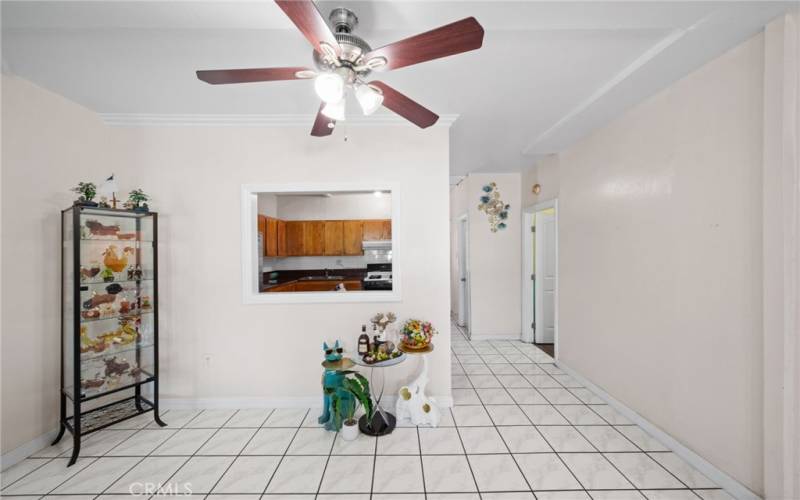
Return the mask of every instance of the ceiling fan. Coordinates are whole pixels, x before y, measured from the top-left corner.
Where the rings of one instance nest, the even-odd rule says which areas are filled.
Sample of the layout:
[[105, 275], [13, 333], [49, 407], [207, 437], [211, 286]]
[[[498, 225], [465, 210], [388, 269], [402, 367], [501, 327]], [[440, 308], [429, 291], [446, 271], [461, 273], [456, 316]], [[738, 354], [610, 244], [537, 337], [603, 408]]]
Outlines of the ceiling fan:
[[322, 101], [311, 131], [311, 136], [326, 136], [331, 134], [337, 120], [345, 120], [345, 94], [351, 88], [365, 115], [370, 115], [382, 105], [422, 128], [430, 127], [439, 119], [437, 115], [383, 82], [365, 80], [372, 71], [390, 70], [477, 49], [482, 46], [484, 30], [474, 17], [466, 18], [373, 50], [367, 42], [352, 33], [359, 20], [351, 10], [341, 7], [334, 9], [329, 17], [333, 30], [329, 27], [312, 0], [274, 0], [314, 47], [313, 59], [316, 70], [303, 67], [262, 68], [196, 71], [197, 78], [210, 84], [225, 84], [268, 81], [314, 79], [315, 91]]

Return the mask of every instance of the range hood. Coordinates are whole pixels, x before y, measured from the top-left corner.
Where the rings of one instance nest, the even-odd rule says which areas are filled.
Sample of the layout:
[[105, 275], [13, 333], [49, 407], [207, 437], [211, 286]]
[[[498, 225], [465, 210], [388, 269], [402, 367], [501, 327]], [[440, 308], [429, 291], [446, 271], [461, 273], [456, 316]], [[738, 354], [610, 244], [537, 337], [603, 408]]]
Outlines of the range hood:
[[392, 250], [392, 240], [364, 240], [362, 243], [362, 250]]

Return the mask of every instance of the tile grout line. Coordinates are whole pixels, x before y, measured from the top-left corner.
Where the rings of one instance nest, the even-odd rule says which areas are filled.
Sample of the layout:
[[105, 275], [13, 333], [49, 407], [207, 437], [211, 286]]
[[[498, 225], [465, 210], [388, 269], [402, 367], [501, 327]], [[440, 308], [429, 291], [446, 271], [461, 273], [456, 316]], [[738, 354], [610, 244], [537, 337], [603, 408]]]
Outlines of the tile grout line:
[[[552, 403], [545, 397], [544, 399], [548, 401], [549, 405], [553, 407], [553, 410], [557, 412], [568, 424], [568, 426], [572, 428], [588, 442], [597, 452], [588, 452], [586, 453], [598, 454], [604, 457], [609, 464], [629, 483], [634, 487], [635, 491], [642, 492], [639, 488], [632, 484], [632, 481], [609, 460], [605, 457], [606, 453], [600, 451], [577, 427], [568, 419], [563, 415], [562, 411], [558, 408], [556, 404]], [[566, 386], [557, 379], [555, 377], [556, 374], [551, 373], [546, 370], [543, 370], [546, 375], [553, 379], [558, 386], [553, 388], [560, 388], [565, 390], [580, 401], [581, 401], [581, 405], [575, 404], [577, 406], [585, 406], [596, 415], [598, 413], [592, 408], [591, 408], [590, 404], [585, 402], [571, 390], [571, 388]], [[683, 491], [687, 490], [691, 491], [694, 495], [699, 497], [699, 495], [693, 490], [684, 482], [678, 478], [678, 477], [657, 461], [653, 460], [657, 463], [686, 488], [667, 488], [667, 490], [678, 490]], [[649, 454], [642, 449], [625, 435], [621, 433], [623, 437], [631, 442], [640, 451], [636, 452], [626, 452], [622, 451], [618, 452], [607, 452], [610, 453], [640, 453], [645, 455], [652, 459]], [[577, 478], [572, 470], [563, 460], [560, 456], [561, 452], [556, 452], [554, 448], [553, 451], [559, 458], [564, 465], [570, 472], [575, 478], [582, 487], [585, 485]], [[533, 387], [533, 389], [538, 391], [536, 386], [528, 379], [526, 375], [519, 371], [515, 365], [521, 363], [512, 363], [506, 358], [509, 362]], [[520, 407], [520, 411], [522, 411], [537, 431], [538, 433], [538, 426], [533, 423], [524, 411]], [[539, 433], [548, 445], [552, 448], [552, 446], [548, 440], [539, 432]], [[509, 389], [498, 377], [498, 380], [505, 390]], [[614, 428], [615, 426], [609, 422], [605, 427], [609, 427]], [[591, 497], [591, 493], [584, 487], [584, 491]], [[661, 490], [658, 488], [647, 488], [647, 490]], [[533, 361], [534, 366], [535, 364], [538, 368], [539, 362]], [[573, 389], [578, 388], [589, 390], [584, 387], [573, 387]], [[485, 409], [485, 403], [483, 403], [483, 399], [479, 397]], [[483, 362], [484, 365], [489, 366], [490, 363]], [[470, 381], [471, 385], [473, 385], [471, 380], [468, 375], [468, 380]], [[566, 453], [582, 453], [580, 452], [563, 452]], [[598, 415], [602, 420], [606, 420], [602, 416]], [[522, 351], [515, 346], [518, 352], [522, 352]], [[494, 418], [493, 420], [489, 414], [490, 420], [494, 422]], [[498, 427], [495, 423], [494, 427], [497, 429]], [[501, 439], [505, 441], [501, 433]], [[514, 342], [509, 341], [513, 346]], [[712, 489], [720, 489], [718, 488], [709, 488]], [[505, 354], [501, 353], [505, 358]], [[462, 363], [458, 359], [459, 364]], [[512, 396], [512, 399], [516, 400]], [[456, 356], [458, 354], [454, 353]], [[614, 429], [618, 432], [620, 431]], [[516, 404], [519, 406], [519, 403]], [[482, 354], [480, 357], [482, 358]]]
[[[464, 452], [465, 460], [467, 464], [474, 482], [479, 499], [483, 498], [472, 468], [466, 448], [464, 444], [463, 439], [459, 430], [459, 426], [457, 422], [455, 414], [451, 411], [452, 416], [455, 429], [461, 445]], [[463, 369], [463, 366], [456, 356], [456, 360]], [[472, 383], [471, 379], [469, 383]]]
[[[75, 473], [71, 475], [52, 489], [43, 495], [43, 497], [50, 495], [56, 490], [85, 470], [96, 463], [102, 458], [105, 458], [108, 454], [119, 446], [131, 439], [145, 430], [148, 424], [144, 424], [143, 426], [137, 429], [133, 429], [134, 431], [132, 434], [115, 445], [108, 450], [101, 456], [96, 457], [84, 467], [75, 471]], [[101, 494], [101, 493], [96, 495], [92, 493], [87, 494], [87, 496], [94, 496], [95, 498]], [[113, 482], [115, 482], [122, 476], [120, 476]], [[83, 457], [87, 459], [91, 457]]]
[[422, 477], [423, 495], [427, 500], [427, 487], [425, 477], [425, 471], [423, 457], [422, 453], [421, 438], [419, 432], [419, 426], [415, 426], [415, 430], [416, 432], [418, 445], [420, 466], [421, 468]]
[[278, 471], [283, 461], [287, 454], [289, 449], [297, 436], [301, 428], [303, 423], [312, 409], [308, 409], [304, 415], [300, 420], [300, 422], [287, 446], [282, 455], [265, 486], [261, 494], [261, 498], [265, 496], [268, 488]]
[[[218, 427], [189, 457], [164, 481], [162, 482], [160, 488], [148, 498], [153, 498], [161, 492], [163, 484], [167, 484], [174, 477], [194, 458], [197, 456], [197, 452], [205, 446], [210, 440], [214, 438], [217, 434], [229, 420], [239, 412], [237, 410], [223, 422], [222, 426]], [[208, 410], [204, 409], [193, 418], [185, 425], [189, 425], [189, 423]], [[182, 427], [186, 429], [186, 426]], [[156, 449], [160, 447], [160, 444]]]
[[[250, 437], [235, 456], [231, 462], [211, 487], [205, 497], [208, 498], [219, 484], [220, 482], [229, 471], [233, 465], [242, 456], [242, 453], [252, 441], [258, 433], [258, 432], [263, 426], [263, 425], [275, 411], [275, 409], [271, 409], [267, 416], [262, 421], [258, 428]], [[227, 424], [241, 410], [237, 410], [226, 423]], [[239, 429], [241, 428], [231, 427], [228, 429]], [[220, 429], [224, 428], [224, 424]]]

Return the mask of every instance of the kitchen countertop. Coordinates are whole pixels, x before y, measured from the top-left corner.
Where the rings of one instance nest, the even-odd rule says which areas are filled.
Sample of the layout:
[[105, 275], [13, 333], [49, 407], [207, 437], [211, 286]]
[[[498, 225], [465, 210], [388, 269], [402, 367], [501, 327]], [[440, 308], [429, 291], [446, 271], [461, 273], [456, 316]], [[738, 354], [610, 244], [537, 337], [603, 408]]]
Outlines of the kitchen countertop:
[[[295, 270], [282, 270], [262, 273], [261, 287], [260, 291], [263, 292], [273, 287], [293, 282], [316, 280], [323, 281], [323, 280], [332, 281], [349, 281], [356, 280], [361, 281], [365, 277], [367, 272], [365, 268], [357, 268], [353, 269], [329, 269], [328, 272], [329, 277], [325, 278], [325, 269]], [[278, 277], [272, 283], [268, 283], [269, 275], [274, 272], [278, 273]]]

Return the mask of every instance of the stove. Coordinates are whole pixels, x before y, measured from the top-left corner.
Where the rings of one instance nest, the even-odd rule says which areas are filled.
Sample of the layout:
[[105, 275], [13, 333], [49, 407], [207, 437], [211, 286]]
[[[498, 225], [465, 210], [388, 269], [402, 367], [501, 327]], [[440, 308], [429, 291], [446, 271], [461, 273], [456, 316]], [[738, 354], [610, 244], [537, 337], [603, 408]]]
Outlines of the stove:
[[381, 263], [379, 264], [367, 264], [367, 273], [362, 282], [362, 286], [364, 290], [392, 290], [392, 267], [391, 263]]

